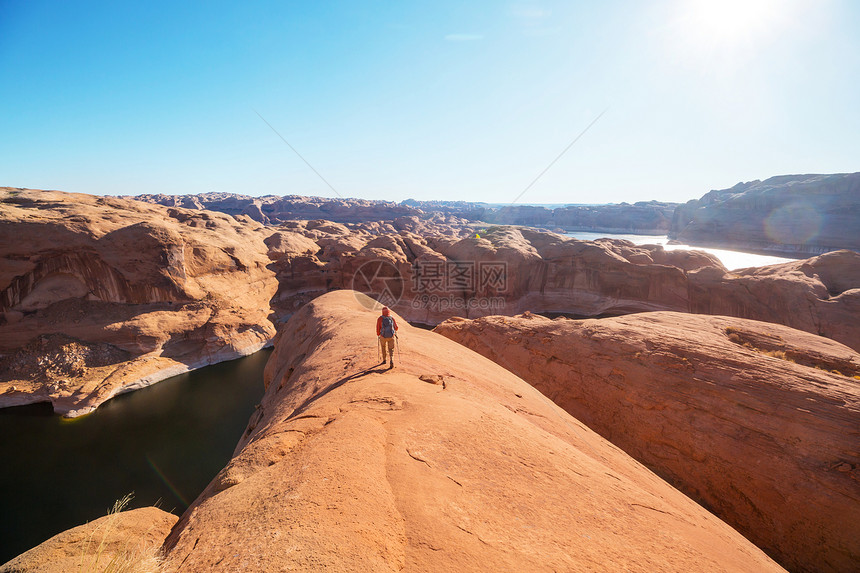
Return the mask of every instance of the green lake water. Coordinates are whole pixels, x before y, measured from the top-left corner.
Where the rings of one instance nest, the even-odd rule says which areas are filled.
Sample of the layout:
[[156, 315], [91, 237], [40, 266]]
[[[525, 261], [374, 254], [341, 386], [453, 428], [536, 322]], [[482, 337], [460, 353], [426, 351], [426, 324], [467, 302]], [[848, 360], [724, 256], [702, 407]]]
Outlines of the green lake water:
[[263, 369], [270, 353], [269, 349], [241, 359], [206, 367], [112, 399], [87, 416], [71, 421], [53, 415], [47, 403], [0, 410], [0, 564], [64, 530], [104, 516], [115, 501], [134, 491], [129, 508], [156, 505], [179, 516], [228, 461], [263, 393]]

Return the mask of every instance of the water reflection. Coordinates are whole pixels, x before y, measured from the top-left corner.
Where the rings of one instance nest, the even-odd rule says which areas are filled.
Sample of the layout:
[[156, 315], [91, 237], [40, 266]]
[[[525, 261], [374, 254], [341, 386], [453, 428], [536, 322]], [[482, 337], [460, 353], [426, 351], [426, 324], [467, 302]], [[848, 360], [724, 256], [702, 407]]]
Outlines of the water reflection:
[[4, 460], [0, 478], [0, 564], [64, 530], [105, 515], [115, 501], [133, 490], [135, 498], [130, 508], [158, 504], [162, 509], [180, 514], [229, 460], [255, 406], [263, 395], [262, 372], [271, 351], [263, 351], [238, 360], [207, 367], [113, 399], [82, 419], [64, 420], [52, 414], [49, 404], [0, 409], [0, 459]]
[[702, 247], [679, 244], [668, 244], [668, 238], [664, 235], [660, 236], [644, 235], [599, 233], [591, 232], [571, 232], [564, 235], [583, 240], [596, 240], [600, 238], [621, 239], [630, 241], [637, 245], [661, 245], [667, 250], [698, 250], [707, 252], [716, 256], [728, 270], [734, 270], [751, 267], [757, 267], [788, 262], [797, 259], [768, 255], [763, 255], [725, 249]]

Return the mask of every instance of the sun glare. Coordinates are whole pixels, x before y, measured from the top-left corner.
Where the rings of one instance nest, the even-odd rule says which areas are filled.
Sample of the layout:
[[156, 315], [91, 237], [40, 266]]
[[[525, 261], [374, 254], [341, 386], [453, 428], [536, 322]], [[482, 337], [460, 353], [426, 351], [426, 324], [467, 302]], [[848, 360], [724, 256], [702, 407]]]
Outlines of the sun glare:
[[673, 46], [677, 55], [684, 59], [703, 60], [722, 60], [728, 63], [754, 56], [757, 49], [768, 43], [784, 29], [790, 18], [791, 6], [794, 2], [775, 0], [682, 0], [677, 3], [673, 26], [677, 43]]
[[702, 40], [729, 46], [739, 42], [746, 43], [754, 40], [756, 36], [766, 34], [769, 28], [779, 16], [779, 3], [775, 0], [692, 0], [684, 3], [687, 7], [687, 22], [690, 32], [700, 36]]

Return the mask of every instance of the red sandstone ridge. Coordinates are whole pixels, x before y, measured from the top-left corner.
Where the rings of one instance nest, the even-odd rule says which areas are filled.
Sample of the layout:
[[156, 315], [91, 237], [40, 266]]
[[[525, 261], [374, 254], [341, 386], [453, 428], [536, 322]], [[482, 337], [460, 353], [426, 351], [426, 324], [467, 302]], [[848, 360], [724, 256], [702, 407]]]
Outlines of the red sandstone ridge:
[[0, 407], [49, 400], [56, 411], [70, 415], [84, 414], [119, 392], [130, 390], [188, 370], [253, 352], [268, 344], [274, 335], [268, 303], [278, 286], [263, 242], [268, 233], [257, 223], [241, 223], [223, 214], [169, 208], [130, 201], [79, 194], [0, 188]]
[[521, 376], [577, 418], [697, 500], [794, 571], [855, 571], [860, 555], [860, 355], [837, 342], [778, 325], [734, 318], [659, 312], [596, 320], [550, 320], [539, 316], [489, 317], [471, 321], [451, 319], [435, 329]]
[[413, 328], [400, 319], [400, 355], [393, 371], [379, 365], [373, 329], [378, 311], [360, 294], [342, 290], [321, 296], [296, 313], [281, 331], [266, 371], [267, 391], [231, 461], [179, 521], [166, 543], [166, 571], [284, 571], [289, 570], [380, 571], [777, 571], [781, 569], [744, 538], [546, 399], [525, 382], [488, 360], [436, 334]]

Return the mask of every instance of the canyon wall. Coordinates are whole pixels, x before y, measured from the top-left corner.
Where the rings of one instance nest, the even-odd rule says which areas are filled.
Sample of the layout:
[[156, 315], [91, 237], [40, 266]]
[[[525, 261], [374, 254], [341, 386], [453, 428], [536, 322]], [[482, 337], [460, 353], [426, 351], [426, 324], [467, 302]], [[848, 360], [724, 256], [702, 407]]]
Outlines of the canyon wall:
[[265, 255], [265, 230], [260, 224], [239, 222], [224, 214], [173, 209], [132, 201], [79, 194], [0, 188], [0, 407], [50, 400], [56, 412], [72, 416], [86, 413], [117, 393], [134, 389], [188, 370], [257, 351], [271, 341], [275, 331], [269, 305], [278, 283]]
[[841, 249], [860, 251], [860, 173], [824, 175], [789, 175], [773, 177], [763, 181], [740, 183], [729, 189], [711, 191], [701, 198], [679, 206], [674, 213], [669, 237], [683, 244], [730, 248], [767, 254], [814, 255]]

